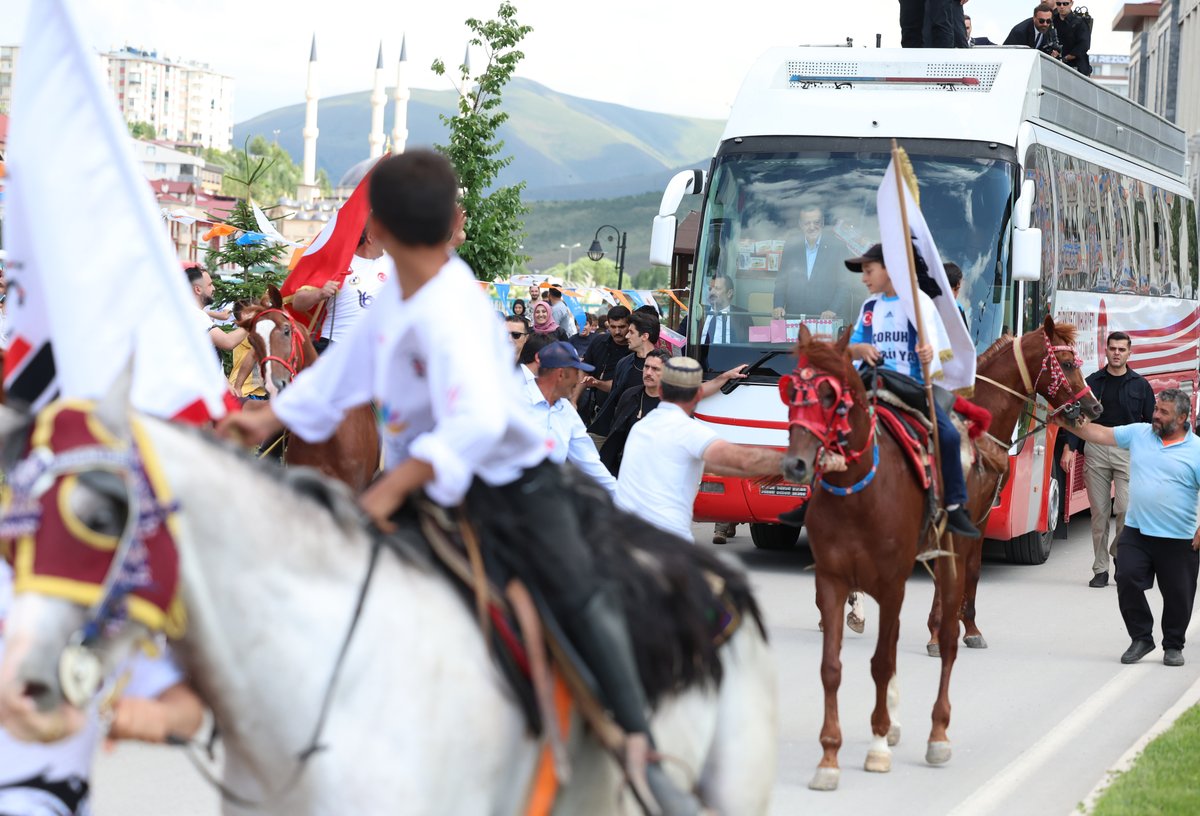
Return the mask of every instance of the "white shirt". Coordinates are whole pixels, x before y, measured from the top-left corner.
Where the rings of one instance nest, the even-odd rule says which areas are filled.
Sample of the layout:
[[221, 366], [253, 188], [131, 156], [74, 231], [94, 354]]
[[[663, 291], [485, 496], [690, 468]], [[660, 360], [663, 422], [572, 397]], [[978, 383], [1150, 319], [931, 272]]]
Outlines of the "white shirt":
[[561, 464], [569, 461], [615, 496], [617, 481], [601, 461], [595, 444], [588, 434], [580, 416], [568, 399], [561, 398], [552, 407], [534, 380], [526, 384], [525, 393], [528, 403], [528, 412], [545, 436], [549, 460]]
[[[51, 782], [59, 782], [75, 777], [86, 781], [89, 777], [93, 758], [101, 738], [101, 730], [95, 708], [88, 713], [84, 727], [72, 737], [51, 744], [34, 744], [17, 741], [0, 728], [0, 786], [6, 785], [40, 776]], [[139, 653], [132, 659], [130, 681], [124, 691], [124, 696], [154, 698], [183, 679], [180, 671], [166, 655], [152, 660]], [[59, 801], [39, 790], [24, 788], [0, 789], [0, 813], [53, 813], [48, 809], [40, 809]], [[0, 559], [0, 660], [4, 653], [3, 622], [11, 601], [11, 571], [7, 563]], [[88, 812], [86, 801], [81, 807], [82, 812]]]
[[425, 488], [433, 501], [450, 506], [461, 502], [475, 475], [494, 486], [507, 484], [547, 457], [543, 438], [525, 413], [522, 396], [512, 370], [512, 347], [488, 300], [467, 264], [453, 255], [431, 281], [405, 300], [394, 282], [380, 290], [371, 309], [345, 340], [335, 344], [272, 402], [276, 415], [301, 438], [313, 442], [329, 439], [348, 409], [374, 400], [378, 406], [387, 469], [413, 457], [431, 464], [436, 476]]
[[367, 259], [353, 254], [350, 264], [350, 268], [337, 293], [327, 304], [321, 335], [336, 343], [344, 340], [370, 307], [394, 268], [390, 258], [385, 255], [377, 259]]
[[628, 437], [617, 483], [616, 505], [666, 531], [691, 541], [692, 510], [703, 472], [703, 456], [708, 447], [719, 438], [714, 431], [690, 417], [678, 405], [661, 401], [658, 406], [633, 426]]
[[551, 305], [551, 314], [553, 319], [559, 326], [563, 328], [568, 337], [572, 336], [578, 333], [578, 329], [574, 317], [569, 308], [564, 301], [561, 300]]
[[715, 313], [711, 313], [706, 317], [701, 334], [702, 342], [709, 342], [711, 327], [711, 344], [724, 344], [732, 342], [732, 328], [730, 318], [730, 310], [728, 306]]

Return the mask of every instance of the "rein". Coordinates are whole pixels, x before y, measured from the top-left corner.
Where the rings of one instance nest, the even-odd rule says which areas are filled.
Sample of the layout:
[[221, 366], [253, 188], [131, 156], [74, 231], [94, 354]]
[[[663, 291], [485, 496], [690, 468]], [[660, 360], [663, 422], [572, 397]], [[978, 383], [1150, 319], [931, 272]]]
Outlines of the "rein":
[[[1031, 379], [1028, 368], [1020, 347], [1019, 338], [1015, 338], [1009, 343], [1026, 393], [1021, 393], [980, 373], [976, 375], [977, 381], [982, 381], [1020, 400], [1032, 409], [1036, 410], [1036, 388], [1044, 375], [1048, 375], [1047, 398], [1054, 397], [1060, 389], [1069, 390], [1070, 386], [1066, 373], [1057, 357], [1058, 352], [1068, 352], [1075, 356], [1075, 348], [1069, 345], [1052, 345], [1049, 336], [1044, 335], [1045, 351], [1037, 379]], [[1061, 405], [1047, 413], [1046, 419], [1035, 421], [1028, 432], [1008, 444], [1009, 448], [1047, 427], [1052, 419], [1061, 414], [1066, 418], [1073, 421], [1080, 415], [1083, 397], [1092, 393], [1085, 381], [1083, 389], [1073, 395]]]

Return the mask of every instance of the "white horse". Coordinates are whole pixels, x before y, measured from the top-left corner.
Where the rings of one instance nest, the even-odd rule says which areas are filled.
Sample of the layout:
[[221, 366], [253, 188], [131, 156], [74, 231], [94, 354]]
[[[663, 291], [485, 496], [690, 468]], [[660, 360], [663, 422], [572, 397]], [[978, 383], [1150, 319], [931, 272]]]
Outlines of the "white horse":
[[[297, 490], [293, 481], [194, 431], [151, 419], [138, 419], [139, 447], [150, 450], [177, 506], [170, 528], [180, 557], [180, 586], [188, 618], [186, 633], [174, 648], [196, 690], [212, 709], [225, 746], [224, 785], [237, 795], [259, 803], [254, 812], [284, 814], [511, 814], [523, 812], [539, 750], [465, 603], [442, 575], [383, 551], [343, 663], [317, 751], [299, 772], [297, 754], [308, 745], [369, 564], [370, 542], [348, 497], [333, 490], [332, 509]], [[680, 785], [693, 784], [703, 802], [721, 814], [765, 813], [776, 768], [776, 683], [773, 662], [758, 627], [748, 618], [719, 652], [723, 678], [719, 686], [698, 684], [660, 698], [651, 722], [659, 751], [675, 760], [665, 766]], [[0, 673], [0, 721], [11, 733], [44, 740], [56, 738], [79, 723], [78, 710], [65, 701], [58, 677], [59, 656], [85, 619], [85, 608], [60, 599], [25, 592], [16, 596], [5, 633], [7, 647]], [[559, 795], [555, 813], [635, 813], [638, 806], [623, 789], [615, 763], [577, 726], [568, 743], [573, 777]], [[79, 479], [71, 492], [71, 509], [84, 524], [122, 528], [110, 496]], [[251, 812], [227, 799], [225, 814]], [[127, 421], [113, 431], [128, 440]]]

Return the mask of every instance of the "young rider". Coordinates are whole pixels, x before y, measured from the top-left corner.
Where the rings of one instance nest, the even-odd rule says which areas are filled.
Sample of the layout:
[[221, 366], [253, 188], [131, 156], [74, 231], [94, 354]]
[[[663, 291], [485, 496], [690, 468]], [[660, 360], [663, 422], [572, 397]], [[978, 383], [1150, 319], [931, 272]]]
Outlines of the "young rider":
[[[619, 595], [600, 581], [575, 510], [576, 503], [556, 465], [548, 462], [546, 441], [527, 416], [512, 370], [512, 348], [468, 265], [451, 252], [450, 235], [459, 183], [449, 162], [433, 151], [414, 150], [379, 161], [370, 181], [371, 229], [395, 264], [395, 273], [350, 336], [334, 346], [262, 411], [229, 415], [218, 427], [227, 436], [239, 430], [251, 442], [285, 426], [310, 442], [328, 438], [349, 408], [374, 400], [379, 405], [387, 471], [358, 499], [363, 510], [382, 530], [392, 529], [391, 517], [414, 491], [423, 490], [437, 503], [487, 508], [473, 515], [503, 535], [495, 541], [498, 556], [520, 574], [532, 577], [597, 678], [619, 724], [627, 731], [626, 760], [636, 779], [650, 749], [647, 708]], [[698, 813], [698, 803], [675, 788], [656, 763], [644, 768], [654, 797], [667, 813]]]
[[[885, 267], [882, 246], [876, 243], [862, 255], [845, 261], [845, 266], [853, 272], [860, 273], [870, 295], [862, 306], [850, 340], [849, 350], [853, 358], [909, 377], [919, 383], [924, 383], [922, 364], [928, 365], [931, 377], [936, 380], [942, 376], [940, 351], [950, 349], [945, 327], [931, 299], [922, 291], [915, 292], [927, 337], [936, 345], [918, 344], [917, 331], [910, 321]], [[976, 538], [982, 534], [972, 523], [964, 506], [967, 500], [966, 486], [960, 458], [960, 435], [941, 406], [934, 400], [941, 458], [941, 470], [948, 530], [959, 535]]]

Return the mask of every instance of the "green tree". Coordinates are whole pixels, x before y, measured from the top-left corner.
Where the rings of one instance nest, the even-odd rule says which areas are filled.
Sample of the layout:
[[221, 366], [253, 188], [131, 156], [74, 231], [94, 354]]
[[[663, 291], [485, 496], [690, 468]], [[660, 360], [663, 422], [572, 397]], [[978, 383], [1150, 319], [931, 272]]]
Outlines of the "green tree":
[[[279, 285], [287, 272], [278, 262], [286, 247], [265, 243], [252, 242], [239, 244], [234, 236], [230, 236], [217, 248], [207, 250], [206, 264], [210, 271], [226, 265], [235, 265], [241, 269], [240, 281], [214, 280], [214, 298], [217, 303], [262, 296], [269, 284]], [[259, 227], [249, 202], [258, 189], [257, 185], [270, 175], [275, 159], [250, 153], [255, 143], [251, 142], [243, 152], [231, 155], [231, 166], [239, 167], [243, 171], [240, 177], [227, 173], [223, 179], [223, 191], [226, 185], [240, 185], [242, 196], [225, 222], [246, 233], [258, 233]]]
[[[275, 202], [281, 197], [294, 198], [303, 177], [302, 168], [293, 161], [289, 153], [279, 145], [259, 135], [250, 139], [243, 150], [219, 151], [211, 148], [204, 151], [204, 158], [225, 168], [221, 190], [223, 195], [238, 196], [247, 194], [244, 180], [261, 165], [255, 180], [254, 198], [261, 205]], [[322, 169], [317, 180], [323, 194], [331, 194], [328, 178]]]
[[[512, 156], [500, 156], [505, 143], [497, 138], [497, 130], [509, 117], [500, 108], [503, 90], [524, 54], [516, 47], [533, 28], [517, 23], [515, 6], [506, 1], [501, 3], [495, 19], [487, 21], [470, 18], [465, 23], [474, 34], [468, 43], [485, 49], [487, 60], [484, 70], [474, 78], [465, 62], [458, 67], [459, 96], [458, 115], [439, 117], [450, 129], [450, 144], [436, 146], [454, 165], [464, 188], [462, 203], [468, 215], [468, 241], [458, 251], [481, 279], [491, 280], [528, 260], [519, 250], [524, 234], [521, 218], [528, 211], [520, 199], [525, 182], [489, 191], [501, 170], [512, 162]], [[444, 76], [447, 68], [439, 58], [430, 66], [436, 75]]]
[[147, 140], [155, 139], [157, 136], [154, 126], [149, 123], [142, 121], [132, 121], [127, 123], [130, 135], [136, 139]]

